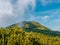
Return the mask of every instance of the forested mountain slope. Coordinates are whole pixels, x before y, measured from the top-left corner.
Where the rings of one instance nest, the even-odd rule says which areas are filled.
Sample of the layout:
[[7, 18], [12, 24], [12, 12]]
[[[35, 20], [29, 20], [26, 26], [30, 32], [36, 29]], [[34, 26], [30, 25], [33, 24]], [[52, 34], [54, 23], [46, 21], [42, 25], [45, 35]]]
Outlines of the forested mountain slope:
[[[21, 23], [14, 24], [5, 28], [0, 28], [0, 45], [60, 45], [60, 32], [56, 31], [58, 32], [55, 31], [52, 31], [52, 30], [36, 22], [32, 21], [33, 22], [29, 22], [23, 21], [25, 22]], [[23, 26], [20, 26], [21, 25]]]

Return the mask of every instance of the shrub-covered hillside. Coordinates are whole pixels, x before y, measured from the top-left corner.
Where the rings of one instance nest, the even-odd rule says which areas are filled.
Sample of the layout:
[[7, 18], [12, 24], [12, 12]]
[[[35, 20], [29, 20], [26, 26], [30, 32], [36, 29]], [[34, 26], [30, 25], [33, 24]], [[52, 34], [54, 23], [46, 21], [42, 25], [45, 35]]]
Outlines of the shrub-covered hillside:
[[0, 28], [0, 45], [60, 45], [60, 37], [56, 36], [52, 36], [41, 33], [39, 33], [31, 31], [29, 32], [24, 30], [23, 28], [19, 28], [18, 25], [13, 26], [15, 27], [9, 28]]
[[28, 32], [32, 32], [30, 31], [34, 32], [41, 33], [52, 36], [59, 36], [60, 38], [60, 32], [56, 31], [53, 31], [50, 29], [37, 22], [33, 21], [24, 21], [19, 23], [18, 23], [10, 25], [11, 26], [5, 27], [8, 28], [13, 28], [16, 24], [20, 29], [21, 27], [24, 31]]

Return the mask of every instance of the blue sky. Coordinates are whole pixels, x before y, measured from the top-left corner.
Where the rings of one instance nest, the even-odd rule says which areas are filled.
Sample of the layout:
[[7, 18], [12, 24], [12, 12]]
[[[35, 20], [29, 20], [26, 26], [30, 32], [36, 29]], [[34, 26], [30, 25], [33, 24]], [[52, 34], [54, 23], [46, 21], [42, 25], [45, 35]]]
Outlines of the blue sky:
[[0, 27], [5, 27], [15, 23], [18, 23], [22, 21], [36, 21], [49, 28], [56, 31], [60, 31], [60, 0], [0, 0]]

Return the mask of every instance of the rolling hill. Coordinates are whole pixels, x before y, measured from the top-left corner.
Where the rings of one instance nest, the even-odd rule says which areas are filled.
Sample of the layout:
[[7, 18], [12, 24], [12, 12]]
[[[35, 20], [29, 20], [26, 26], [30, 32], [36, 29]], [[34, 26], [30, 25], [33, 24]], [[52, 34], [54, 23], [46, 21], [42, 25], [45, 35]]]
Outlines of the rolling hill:
[[52, 36], [59, 36], [60, 38], [60, 32], [56, 31], [54, 31], [48, 28], [37, 22], [33, 21], [24, 21], [20, 23], [13, 24], [7, 27], [8, 28], [12, 28], [16, 25], [18, 25], [18, 27], [24, 29], [24, 31], [31, 32], [31, 31], [34, 32], [40, 33]]

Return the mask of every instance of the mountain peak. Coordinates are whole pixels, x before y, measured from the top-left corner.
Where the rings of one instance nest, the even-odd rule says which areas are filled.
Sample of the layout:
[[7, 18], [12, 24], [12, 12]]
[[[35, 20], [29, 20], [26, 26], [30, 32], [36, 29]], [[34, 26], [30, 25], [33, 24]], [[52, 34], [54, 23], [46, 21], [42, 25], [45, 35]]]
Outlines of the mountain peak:
[[25, 21], [18, 23], [14, 24], [13, 24], [10, 26], [7, 27], [13, 27], [17, 24], [18, 24], [19, 27], [21, 28], [21, 27], [25, 29], [30, 29], [35, 30], [33, 29], [45, 30], [51, 30], [41, 24], [37, 22], [33, 21]]
[[37, 22], [33, 21], [24, 21], [25, 25], [24, 23], [25, 27], [29, 26], [27, 27], [35, 29], [46, 30], [51, 30], [41, 24]]

